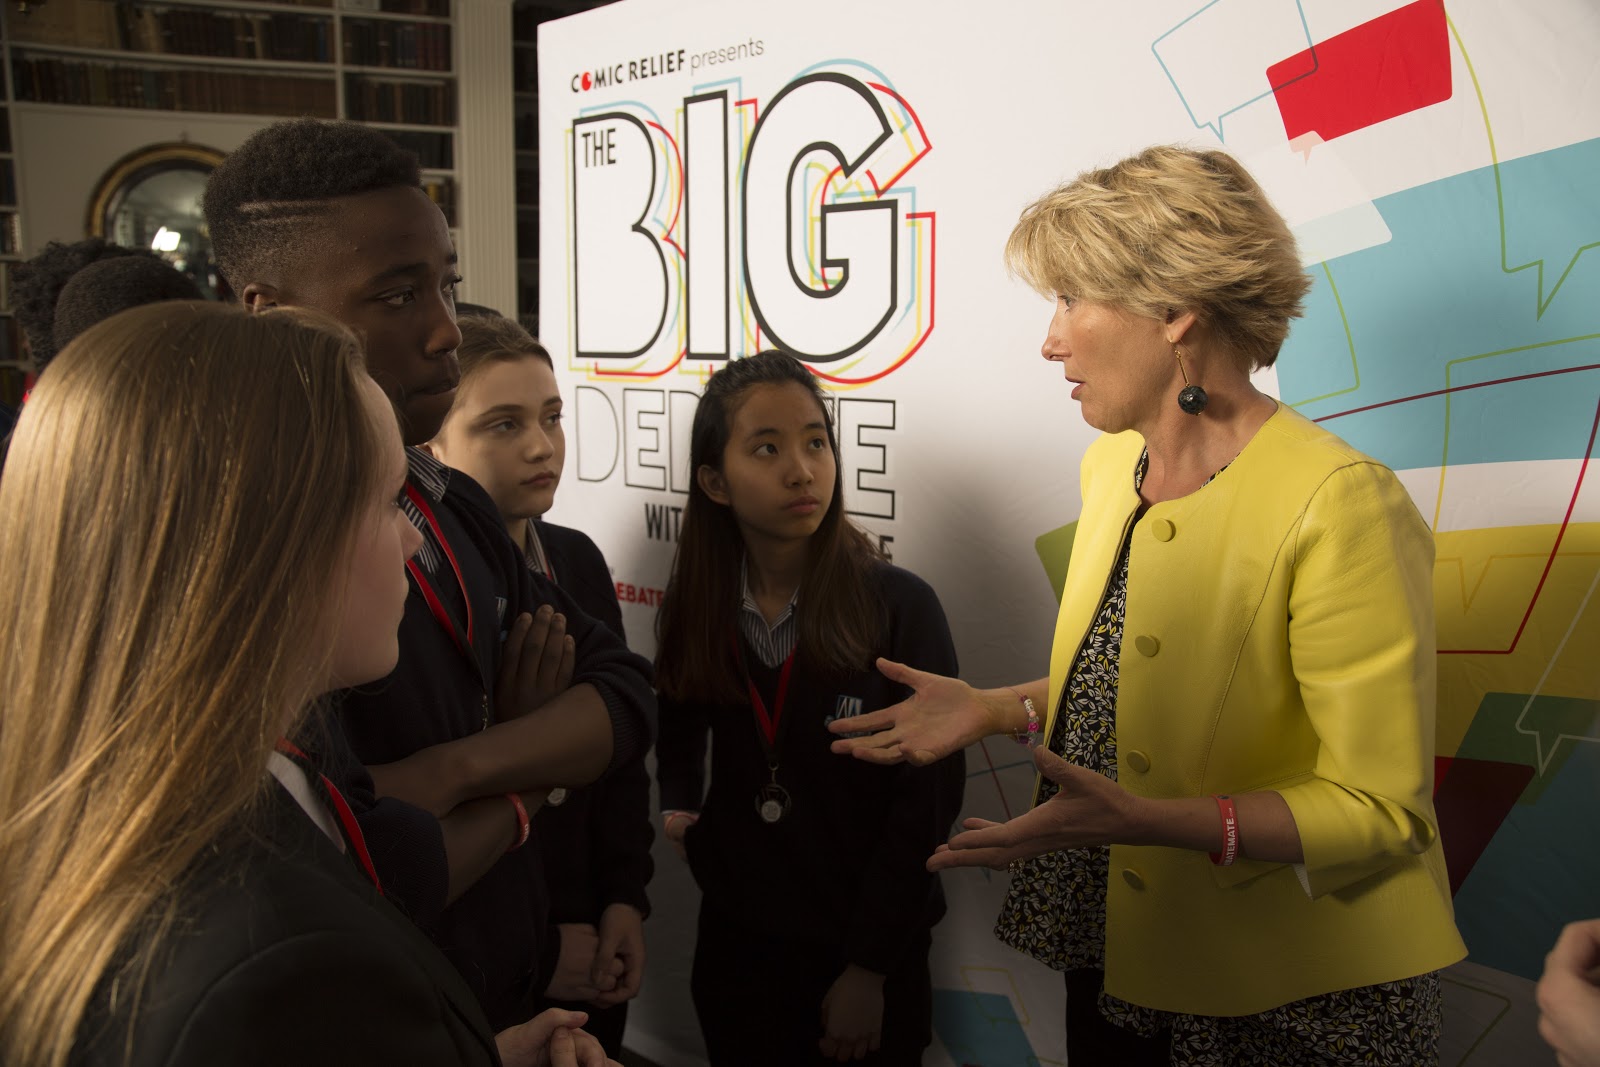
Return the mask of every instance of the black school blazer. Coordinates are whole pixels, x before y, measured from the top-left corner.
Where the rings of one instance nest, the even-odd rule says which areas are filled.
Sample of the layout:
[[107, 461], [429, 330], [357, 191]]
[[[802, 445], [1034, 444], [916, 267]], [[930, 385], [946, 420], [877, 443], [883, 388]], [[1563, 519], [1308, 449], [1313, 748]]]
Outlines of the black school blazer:
[[379, 897], [360, 869], [313, 824], [275, 781], [255, 832], [242, 832], [229, 848], [198, 865], [185, 893], [184, 922], [166, 941], [134, 1014], [122, 978], [102, 981], [70, 1061], [76, 1067], [282, 1067], [500, 1064], [492, 1033], [480, 1008], [451, 965], [408, 919]]

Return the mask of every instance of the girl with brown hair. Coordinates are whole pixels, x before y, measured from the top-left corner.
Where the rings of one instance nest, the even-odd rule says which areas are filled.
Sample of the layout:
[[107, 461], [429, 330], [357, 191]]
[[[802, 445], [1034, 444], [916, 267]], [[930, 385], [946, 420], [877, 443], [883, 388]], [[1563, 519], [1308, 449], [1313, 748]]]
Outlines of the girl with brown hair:
[[9, 577], [0, 594], [0, 972], [0, 1058], [9, 1064], [380, 1064], [604, 1063], [591, 1041], [567, 1031], [582, 1015], [547, 1016], [495, 1037], [451, 967], [401, 915], [384, 903], [359, 828], [336, 792], [287, 741], [321, 693], [384, 676], [393, 666], [407, 585], [403, 566], [421, 539], [396, 504], [407, 470], [394, 415], [348, 331], [319, 315], [281, 311], [259, 316], [201, 303], [170, 303], [133, 310], [92, 328], [63, 351], [27, 404], [0, 487], [0, 552]]

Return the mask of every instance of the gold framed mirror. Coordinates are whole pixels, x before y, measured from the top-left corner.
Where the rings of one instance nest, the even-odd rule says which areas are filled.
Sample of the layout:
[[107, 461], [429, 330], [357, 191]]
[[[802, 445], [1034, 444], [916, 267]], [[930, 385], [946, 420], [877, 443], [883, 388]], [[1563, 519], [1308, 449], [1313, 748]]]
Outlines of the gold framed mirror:
[[207, 298], [223, 298], [224, 285], [217, 271], [200, 203], [208, 177], [226, 155], [220, 150], [183, 141], [151, 144], [128, 154], [111, 166], [97, 183], [86, 212], [85, 232], [125, 247], [151, 250], [192, 279]]

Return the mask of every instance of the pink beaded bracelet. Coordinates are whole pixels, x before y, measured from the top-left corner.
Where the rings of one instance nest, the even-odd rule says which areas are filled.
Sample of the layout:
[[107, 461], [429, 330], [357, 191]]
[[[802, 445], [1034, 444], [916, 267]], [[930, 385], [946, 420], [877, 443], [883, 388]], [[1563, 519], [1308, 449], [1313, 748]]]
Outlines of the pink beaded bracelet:
[[1036, 748], [1040, 744], [1041, 736], [1041, 727], [1036, 708], [1031, 698], [1021, 693], [1015, 687], [1006, 686], [1023, 704], [1027, 717], [1027, 725], [1025, 730], [1013, 734], [1013, 739], [1018, 743], [1030, 748]]

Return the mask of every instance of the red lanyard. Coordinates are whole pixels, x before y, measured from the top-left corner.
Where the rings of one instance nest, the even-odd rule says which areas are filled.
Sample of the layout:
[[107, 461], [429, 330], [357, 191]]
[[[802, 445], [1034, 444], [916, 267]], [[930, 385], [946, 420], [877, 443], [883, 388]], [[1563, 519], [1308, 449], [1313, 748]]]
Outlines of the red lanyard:
[[409, 481], [404, 488], [407, 496], [427, 522], [451, 566], [460, 589], [466, 613], [467, 628], [465, 642], [414, 557], [406, 562], [407, 570], [418, 585], [435, 618], [450, 634], [460, 650], [470, 659], [474, 658], [473, 650], [474, 628], [471, 599], [455, 555], [424, 496]]
[[781, 720], [795, 654], [792, 649], [784, 662], [780, 673], [774, 707], [770, 715], [757, 687], [746, 670], [747, 685], [751, 701], [756, 713], [758, 726], [766, 743], [769, 759], [776, 747], [778, 730]]
[[[318, 777], [340, 821], [346, 836], [367, 876], [381, 897], [383, 891], [377, 872], [369, 854], [360, 826], [344, 797], [330, 779], [319, 773]], [[279, 739], [275, 746], [279, 752], [309, 763], [309, 759], [303, 751], [285, 739]]]

